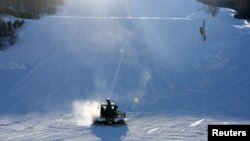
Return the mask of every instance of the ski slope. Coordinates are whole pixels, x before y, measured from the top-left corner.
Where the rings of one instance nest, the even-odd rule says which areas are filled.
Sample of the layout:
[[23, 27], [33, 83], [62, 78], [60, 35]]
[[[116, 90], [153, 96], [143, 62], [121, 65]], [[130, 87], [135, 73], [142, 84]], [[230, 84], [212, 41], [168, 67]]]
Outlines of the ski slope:
[[[203, 5], [193, 0], [178, 1], [170, 0], [160, 0], [156, 2], [152, 0], [66, 0], [67, 4], [55, 15], [43, 17], [39, 20], [28, 20], [20, 32], [18, 42], [7, 50], [0, 52], [0, 140], [152, 140], [206, 140], [207, 125], [214, 123], [228, 124], [233, 123], [249, 123], [250, 113], [248, 106], [250, 102], [250, 73], [249, 50], [250, 25], [242, 20], [237, 20], [232, 17], [233, 11], [229, 9], [221, 9], [219, 15], [214, 17], [202, 10]], [[119, 105], [119, 109], [128, 112], [127, 127], [96, 127], [90, 126], [92, 115], [98, 113], [97, 105], [108, 97]], [[205, 18], [207, 41], [203, 42], [198, 30]]]
[[189, 116], [172, 115], [168, 114], [163, 114], [141, 113], [138, 112], [134, 113], [127, 113], [130, 115], [126, 122], [129, 123], [125, 126], [79, 126], [72, 114], [48, 114], [46, 115], [42, 114], [28, 115], [16, 117], [1, 117], [1, 125], [0, 123], [1, 130], [0, 134], [1, 140], [8, 140], [12, 141], [19, 140], [68, 140], [91, 141], [95, 140], [108, 141], [125, 140], [134, 141], [143, 140], [148, 141], [152, 140], [161, 141], [169, 140], [180, 141], [191, 141], [193, 140], [198, 141], [202, 141], [207, 140], [207, 125], [212, 123], [215, 124], [245, 124], [250, 122], [248, 121], [243, 121], [228, 119], [227, 118], [219, 119], [205, 117]]

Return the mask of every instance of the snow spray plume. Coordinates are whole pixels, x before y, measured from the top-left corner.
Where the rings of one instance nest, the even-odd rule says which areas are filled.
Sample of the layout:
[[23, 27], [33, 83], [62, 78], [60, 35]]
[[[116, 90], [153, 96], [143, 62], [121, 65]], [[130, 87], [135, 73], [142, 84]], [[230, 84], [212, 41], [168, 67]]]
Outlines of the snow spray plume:
[[100, 104], [96, 101], [77, 101], [73, 103], [73, 106], [74, 118], [76, 121], [78, 125], [86, 126], [90, 126], [92, 122], [94, 117], [98, 117], [99, 115], [99, 111], [98, 107]]

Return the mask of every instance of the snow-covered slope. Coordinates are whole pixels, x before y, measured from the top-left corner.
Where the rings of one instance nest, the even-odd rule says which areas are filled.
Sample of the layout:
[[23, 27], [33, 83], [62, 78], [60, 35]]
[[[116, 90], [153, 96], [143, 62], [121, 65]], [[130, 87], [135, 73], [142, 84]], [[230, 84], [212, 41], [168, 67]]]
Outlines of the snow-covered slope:
[[212, 123], [215, 124], [243, 124], [250, 123], [245, 121], [243, 122], [241, 121], [223, 118], [223, 121], [217, 119], [206, 117], [188, 116], [184, 116], [164, 114], [138, 113], [129, 113], [128, 124], [125, 126], [82, 126], [78, 126], [71, 114], [67, 114], [33, 115], [19, 116], [18, 118], [8, 117], [1, 117], [0, 128], [1, 129], [0, 134], [1, 140], [8, 140], [12, 141], [21, 140], [62, 140], [97, 141], [117, 141], [121, 140], [136, 141], [140, 140], [147, 141], [155, 140], [158, 141], [164, 141], [168, 140], [175, 141], [194, 141], [203, 141], [207, 140], [207, 125]]
[[[27, 21], [20, 34], [20, 38], [14, 46], [5, 51], [0, 51], [0, 106], [1, 118], [0, 127], [4, 131], [0, 134], [5, 139], [11, 139], [7, 132], [19, 125], [21, 129], [32, 128], [23, 123], [27, 120], [30, 126], [45, 126], [40, 132], [62, 131], [65, 126], [72, 133], [77, 130], [80, 137], [93, 136], [98, 136], [89, 140], [101, 138], [96, 132], [100, 133], [99, 128], [89, 134], [89, 128], [78, 127], [72, 119], [75, 102], [101, 102], [108, 96], [120, 105], [120, 109], [131, 112], [127, 128], [123, 139], [136, 140], [141, 137], [149, 139], [155, 137], [163, 132], [169, 133], [170, 129], [164, 129], [171, 127], [172, 131], [189, 128], [193, 121], [199, 120], [204, 125], [197, 128], [197, 133], [194, 138], [200, 136], [204, 138], [206, 125], [211, 117], [226, 117], [250, 119], [250, 112], [248, 106], [250, 102], [250, 76], [249, 47], [250, 27], [247, 23], [232, 18], [232, 11], [228, 9], [221, 9], [219, 16], [213, 17], [202, 10], [203, 5], [193, 0], [178, 1], [170, 0], [160, 0], [156, 2], [152, 0], [91, 0], [68, 0], [62, 12], [52, 16], [48, 16], [36, 21]], [[57, 115], [45, 117], [34, 116], [23, 121], [23, 117], [15, 117], [22, 122], [13, 120], [7, 114], [30, 114], [34, 112], [38, 114], [54, 112], [67, 113], [63, 115]], [[203, 42], [198, 31], [204, 18], [206, 22], [207, 41]], [[43, 125], [43, 121], [51, 120], [53, 125], [57, 125], [54, 120], [62, 116], [64, 123], [54, 130], [49, 124]], [[37, 134], [26, 133], [30, 134], [23, 136], [15, 133], [14, 140], [18, 138], [26, 139]], [[156, 120], [151, 124], [137, 129], [136, 127], [152, 119]], [[58, 137], [48, 138], [43, 138], [39, 135], [35, 140], [52, 140]], [[115, 85], [113, 84], [120, 61], [121, 63]], [[169, 138], [169, 134], [165, 134], [157, 140]], [[142, 112], [148, 112], [157, 116], [151, 116]], [[178, 122], [183, 122], [182, 126], [176, 126]], [[178, 139], [186, 137], [174, 137], [171, 139]], [[151, 136], [145, 133], [156, 133]], [[182, 130], [185, 135], [190, 133]], [[73, 135], [67, 137], [71, 140]], [[114, 85], [113, 92], [111, 90]]]

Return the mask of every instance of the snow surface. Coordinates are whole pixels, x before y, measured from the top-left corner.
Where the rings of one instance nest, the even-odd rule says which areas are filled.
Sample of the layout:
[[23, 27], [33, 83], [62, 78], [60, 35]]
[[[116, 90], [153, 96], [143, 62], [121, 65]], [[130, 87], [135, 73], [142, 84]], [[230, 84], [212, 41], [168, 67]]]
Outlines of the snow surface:
[[[179, 1], [173, 0], [123, 0], [68, 0], [61, 12], [51, 16], [46, 16], [39, 20], [27, 20], [20, 33], [19, 41], [9, 49], [0, 52], [0, 140], [151, 140], [206, 140], [207, 125], [215, 123], [225, 124], [236, 123], [250, 123], [250, 111], [249, 107], [250, 101], [250, 73], [249, 48], [250, 26], [245, 21], [232, 19], [232, 9], [221, 9], [219, 16], [213, 17], [202, 10], [202, 4], [192, 0]], [[128, 112], [127, 126], [117, 127], [90, 126], [91, 118], [98, 114], [97, 104], [109, 97], [118, 104], [121, 110]], [[198, 30], [204, 18], [206, 22], [207, 41], [203, 42]], [[111, 96], [111, 91], [119, 63], [120, 67], [115, 86]], [[123, 54], [121, 65], [119, 60]]]
[[124, 140], [133, 141], [143, 140], [148, 141], [154, 140], [159, 141], [163, 140], [190, 141], [203, 141], [207, 140], [207, 124], [243, 124], [250, 123], [245, 121], [231, 120], [225, 118], [221, 119], [217, 119], [205, 117], [189, 116], [185, 116], [165, 114], [139, 113], [141, 112], [131, 113], [127, 113], [130, 115], [126, 122], [129, 123], [125, 126], [80, 126], [72, 114], [31, 114], [17, 117], [1, 116], [0, 125], [1, 132], [0, 133], [1, 140], [48, 140], [78, 140], [91, 141], [95, 140], [110, 141]]

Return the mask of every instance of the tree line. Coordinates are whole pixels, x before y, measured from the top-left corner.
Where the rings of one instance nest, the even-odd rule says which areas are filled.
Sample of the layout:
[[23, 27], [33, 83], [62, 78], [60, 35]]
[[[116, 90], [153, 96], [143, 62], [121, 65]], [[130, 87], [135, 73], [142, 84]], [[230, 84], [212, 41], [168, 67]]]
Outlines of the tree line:
[[250, 0], [196, 0], [201, 2], [207, 4], [211, 6], [218, 7], [230, 8], [235, 10], [236, 12], [234, 16], [236, 18], [242, 19], [246, 19], [250, 20]]
[[[40, 15], [45, 14], [55, 14], [57, 10], [57, 7], [64, 4], [64, 0], [0, 0], [0, 48], [1, 50], [4, 46], [13, 45], [17, 37], [16, 32], [16, 30], [22, 26], [25, 22], [24, 20], [19, 20], [22, 19], [38, 19]], [[5, 21], [1, 19], [1, 16], [5, 16], [6, 15], [10, 15], [17, 18], [16, 20], [12, 21]]]
[[7, 21], [0, 20], [0, 49], [5, 46], [8, 45], [14, 44], [15, 40], [16, 40], [16, 36], [15, 31], [19, 28], [24, 24], [24, 20], [17, 19], [12, 22], [13, 21], [9, 21], [5, 22]]
[[58, 4], [59, 5], [63, 5], [64, 1], [65, 0], [0, 0], [0, 15], [11, 15], [20, 18], [28, 19], [32, 19], [39, 18], [39, 15], [43, 13], [53, 14], [56, 12]]
[[10, 37], [14, 35], [15, 31], [16, 30], [21, 27], [24, 23], [24, 20], [20, 20], [19, 19], [15, 20], [13, 22], [11, 21], [6, 22], [1, 20], [0, 23], [0, 37], [5, 37], [9, 36]]

